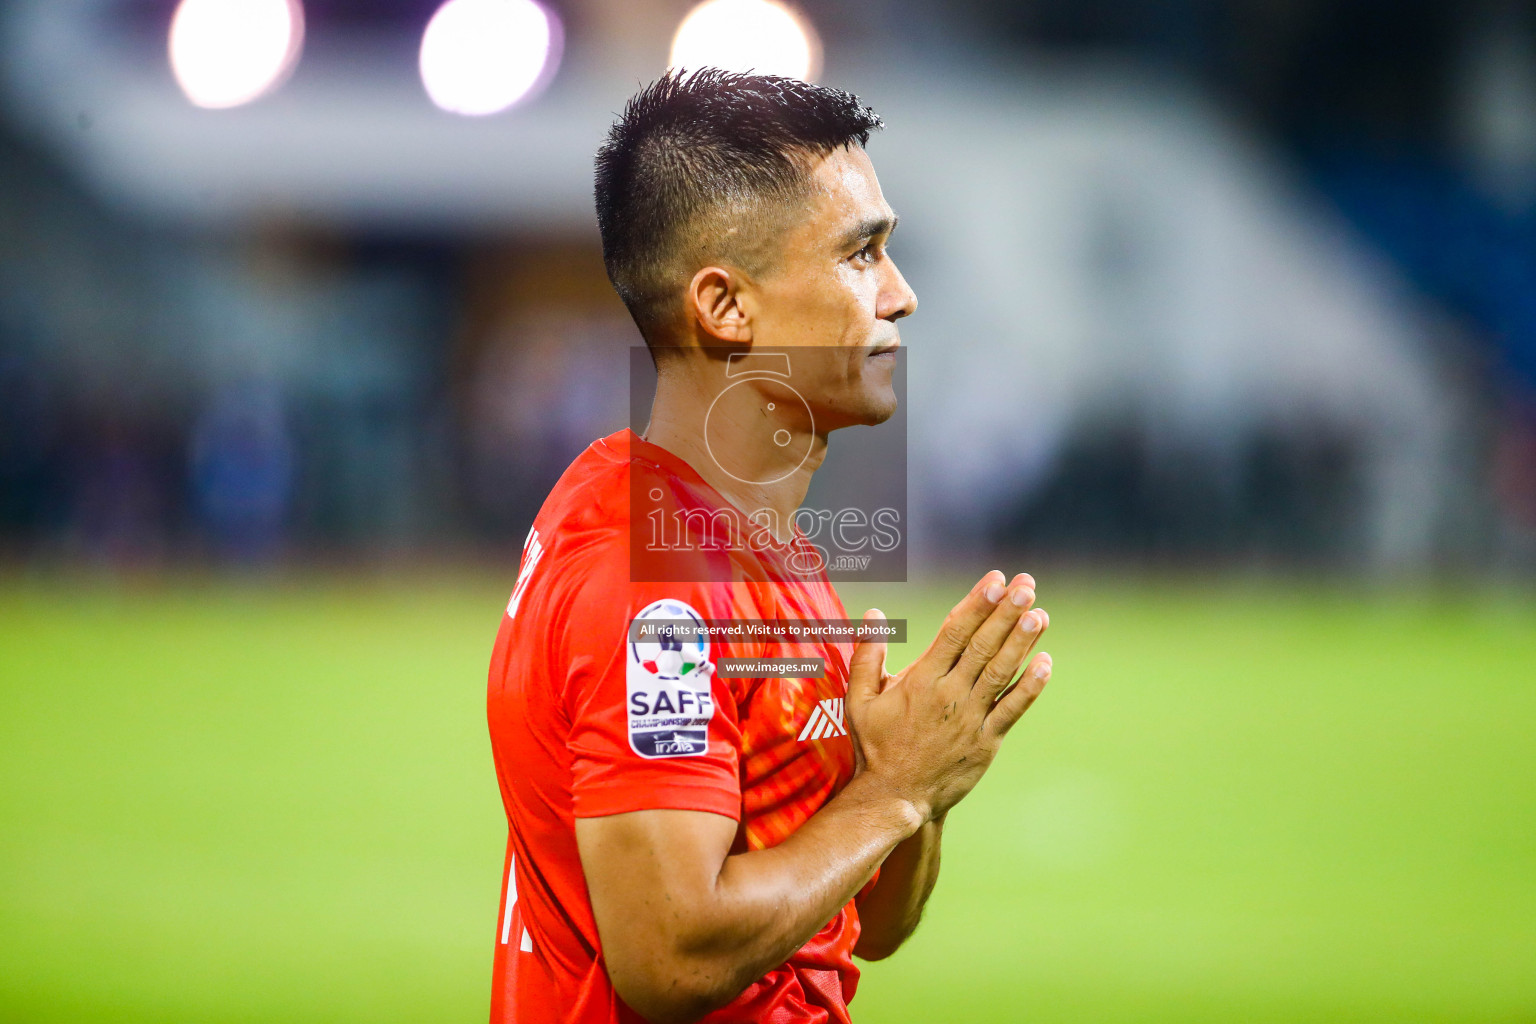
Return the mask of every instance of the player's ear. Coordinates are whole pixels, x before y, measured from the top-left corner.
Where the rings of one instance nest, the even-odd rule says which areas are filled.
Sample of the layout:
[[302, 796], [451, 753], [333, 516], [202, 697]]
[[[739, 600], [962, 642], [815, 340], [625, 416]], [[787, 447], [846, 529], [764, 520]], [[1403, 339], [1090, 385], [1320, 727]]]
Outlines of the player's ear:
[[735, 344], [751, 343], [752, 338], [751, 318], [743, 301], [744, 280], [740, 272], [716, 266], [709, 266], [697, 271], [684, 294], [688, 312], [707, 338]]

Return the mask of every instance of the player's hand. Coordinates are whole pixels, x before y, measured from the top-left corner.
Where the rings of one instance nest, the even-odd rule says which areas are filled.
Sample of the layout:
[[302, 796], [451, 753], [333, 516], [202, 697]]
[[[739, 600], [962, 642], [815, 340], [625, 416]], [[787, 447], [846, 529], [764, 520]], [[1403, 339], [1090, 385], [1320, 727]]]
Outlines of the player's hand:
[[[905, 670], [892, 676], [885, 672], [885, 643], [863, 640], [852, 657], [846, 704], [860, 773], [873, 773], [913, 805], [926, 822], [940, 817], [972, 789], [990, 765], [1005, 735], [1036, 699], [1050, 677], [1051, 659], [1042, 651], [1019, 672], [1050, 620], [1045, 610], [1033, 608], [1036, 582], [1026, 573], [1005, 584], [1001, 572], [988, 573], [951, 612], [926, 652]], [[883, 621], [883, 613], [873, 609], [864, 616], [866, 622]]]

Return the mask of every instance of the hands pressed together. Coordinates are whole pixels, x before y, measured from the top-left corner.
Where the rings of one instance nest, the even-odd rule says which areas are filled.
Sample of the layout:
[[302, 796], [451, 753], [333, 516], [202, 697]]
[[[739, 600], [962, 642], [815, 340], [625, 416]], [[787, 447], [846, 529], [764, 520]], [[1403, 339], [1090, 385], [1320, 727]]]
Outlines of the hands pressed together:
[[[996, 569], [984, 576], [948, 615], [932, 644], [911, 666], [894, 675], [885, 673], [885, 643], [862, 642], [852, 658], [846, 703], [860, 773], [878, 778], [910, 804], [923, 821], [938, 820], [974, 787], [991, 764], [1005, 736], [1043, 690], [1052, 670], [1049, 654], [1029, 655], [1050, 621], [1047, 612], [1035, 606], [1035, 580], [1026, 573], [1007, 581]], [[883, 613], [873, 609], [864, 616], [866, 622], [883, 620]]]

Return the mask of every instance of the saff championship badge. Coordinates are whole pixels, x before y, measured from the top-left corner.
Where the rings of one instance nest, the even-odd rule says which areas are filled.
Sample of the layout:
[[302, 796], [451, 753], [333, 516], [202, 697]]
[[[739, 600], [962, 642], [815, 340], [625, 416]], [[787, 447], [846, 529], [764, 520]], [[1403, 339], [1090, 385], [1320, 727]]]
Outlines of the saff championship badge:
[[627, 715], [629, 744], [639, 756], [654, 759], [705, 755], [708, 748], [708, 727], [715, 710], [710, 687], [715, 666], [709, 661], [710, 645], [701, 615], [683, 601], [663, 599], [646, 606], [630, 623], [627, 638]]

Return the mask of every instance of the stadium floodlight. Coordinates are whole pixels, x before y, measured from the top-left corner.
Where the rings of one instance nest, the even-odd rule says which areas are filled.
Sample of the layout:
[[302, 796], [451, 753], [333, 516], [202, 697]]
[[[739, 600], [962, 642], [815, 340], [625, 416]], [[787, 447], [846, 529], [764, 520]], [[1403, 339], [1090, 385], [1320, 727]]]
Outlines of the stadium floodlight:
[[532, 95], [552, 77], [559, 61], [562, 39], [559, 18], [532, 0], [446, 0], [433, 15], [423, 35], [420, 52], [420, 73], [425, 90], [434, 104], [445, 111], [463, 115], [477, 116], [497, 113]]
[[706, 66], [741, 72], [752, 71], [811, 81], [819, 71], [820, 45], [813, 27], [805, 18], [775, 0], [706, 0], [695, 7], [679, 25], [673, 41], [669, 62], [670, 68], [695, 70]]
[[272, 91], [289, 76], [301, 52], [304, 33], [304, 14], [300, 0], [181, 0], [171, 21], [168, 43], [170, 65], [177, 82], [191, 104], [208, 109], [228, 108], [248, 103]]

